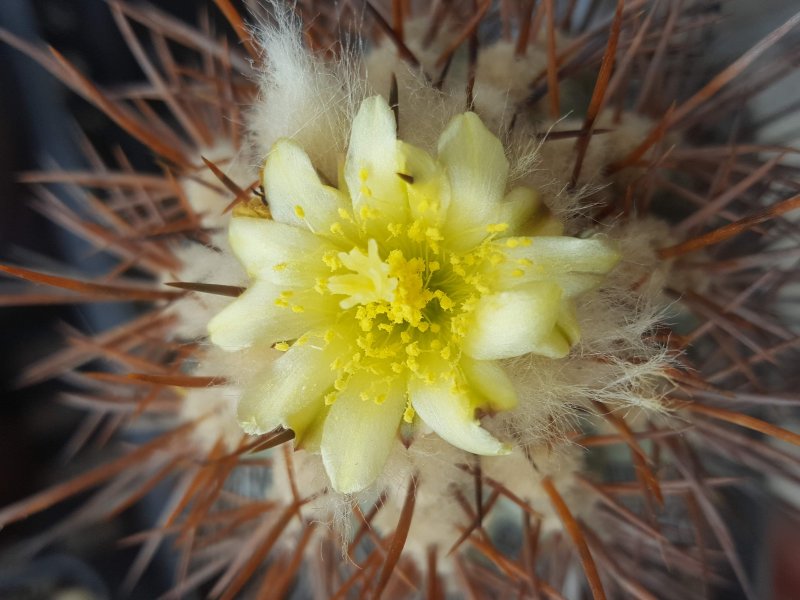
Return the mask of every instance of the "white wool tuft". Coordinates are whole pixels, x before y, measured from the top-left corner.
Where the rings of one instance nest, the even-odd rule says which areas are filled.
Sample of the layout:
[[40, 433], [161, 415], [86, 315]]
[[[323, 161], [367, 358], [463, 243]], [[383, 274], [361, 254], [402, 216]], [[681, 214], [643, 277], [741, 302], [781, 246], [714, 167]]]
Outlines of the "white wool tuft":
[[[535, 77], [546, 69], [547, 55], [540, 46], [531, 46], [523, 56], [516, 56], [515, 44], [505, 41], [499, 41], [482, 49], [478, 56], [474, 89], [474, 100], [476, 111], [492, 123], [496, 129], [507, 128], [513, 119], [528, 119], [528, 115], [517, 115], [518, 107], [529, 95]], [[534, 106], [534, 114], [539, 112], [538, 106]]]
[[223, 173], [241, 188], [245, 188], [258, 178], [258, 171], [250, 167], [243, 152], [235, 150], [229, 140], [218, 140], [213, 146], [201, 150], [194, 163], [201, 165], [196, 172], [181, 177], [178, 182], [195, 213], [201, 216], [201, 221], [204, 227], [212, 229], [222, 229], [227, 227], [231, 214], [225, 210], [234, 198], [217, 177], [202, 161], [201, 157], [210, 161], [223, 171]]
[[338, 171], [337, 159], [345, 152], [351, 121], [361, 101], [366, 96], [364, 80], [357, 72], [353, 59], [348, 57], [336, 62], [324, 62], [311, 55], [303, 46], [300, 23], [290, 9], [275, 7], [277, 24], [258, 28], [255, 35], [265, 57], [263, 69], [259, 76], [259, 97], [249, 116], [249, 127], [254, 147], [254, 161], [259, 170], [276, 140], [283, 138], [293, 139], [303, 147], [321, 174], [330, 182], [336, 183]]
[[[436, 545], [442, 557], [457, 540], [467, 520], [457, 502], [455, 494], [459, 493], [470, 501], [473, 496], [473, 477], [459, 466], [475, 464], [475, 457], [443, 441], [435, 435], [425, 435], [415, 440], [408, 449], [398, 442], [390, 457], [383, 475], [376, 486], [386, 494], [386, 501], [374, 520], [375, 527], [384, 535], [389, 534], [395, 530], [404, 504], [408, 483], [414, 473], [417, 477], [415, 509], [405, 548], [406, 552], [421, 564], [425, 564], [429, 548]], [[440, 565], [443, 573], [454, 567], [450, 561], [443, 560]]]
[[[182, 265], [179, 272], [162, 277], [162, 282], [174, 281], [212, 283], [241, 286], [246, 285], [247, 279], [243, 269], [231, 251], [228, 241], [227, 227], [231, 216], [230, 211], [224, 212], [233, 199], [233, 195], [227, 190], [210, 169], [203, 165], [197, 172], [183, 177], [177, 182], [195, 213], [201, 216], [201, 226], [211, 231], [211, 246], [205, 246], [197, 242], [187, 242], [174, 246], [173, 253]], [[206, 326], [210, 319], [230, 302], [230, 298], [209, 294], [190, 294], [176, 302], [168, 309], [180, 319], [175, 334], [182, 339], [195, 339], [206, 336]], [[251, 184], [257, 176], [249, 167], [240, 152], [236, 152], [228, 140], [220, 140], [211, 147], [201, 151], [195, 162], [202, 163], [200, 155], [214, 163], [235, 183], [243, 188]]]
[[576, 138], [554, 139], [541, 138], [544, 134], [581, 130], [583, 119], [565, 118], [554, 121], [546, 119], [525, 123], [518, 123], [506, 142], [511, 162], [511, 178], [515, 183], [529, 185], [539, 190], [543, 201], [566, 226], [568, 232], [573, 232], [584, 220], [581, 215], [590, 208], [604, 203], [610, 194], [624, 194], [628, 185], [641, 175], [640, 170], [628, 168], [609, 176], [605, 171], [607, 166], [625, 157], [638, 146], [655, 125], [650, 119], [631, 113], [622, 113], [617, 121], [611, 111], [605, 110], [596, 120], [595, 129], [610, 131], [593, 134], [584, 157], [575, 189], [569, 190], [576, 159]]
[[[509, 455], [501, 457], [481, 457], [482, 474], [489, 480], [500, 484], [519, 498], [526, 501], [533, 510], [540, 515], [540, 532], [545, 536], [550, 533], [563, 531], [561, 522], [547, 494], [541, 486], [541, 480], [548, 476], [575, 514], [587, 515], [594, 504], [594, 499], [585, 493], [575, 479], [575, 474], [581, 470], [584, 450], [573, 445], [564, 444], [557, 447], [541, 446], [527, 451], [517, 448]], [[502, 518], [509, 513], [520, 512], [519, 507], [506, 502], [505, 509], [490, 513], [490, 521]], [[514, 518], [519, 523], [519, 515]]]
[[[185, 244], [175, 247], [174, 254], [181, 263], [182, 267], [178, 273], [163, 277], [164, 282], [172, 281], [195, 282], [242, 286], [246, 285], [247, 279], [244, 270], [230, 248], [228, 241], [227, 230], [222, 229], [212, 234], [212, 248], [195, 242]], [[201, 338], [207, 335], [206, 327], [210, 319], [230, 303], [231, 298], [218, 295], [202, 293], [192, 293], [172, 303], [168, 310], [179, 319], [175, 331], [178, 338], [187, 340]]]
[[[207, 453], [220, 442], [226, 451], [233, 451], [243, 439], [244, 435], [236, 417], [236, 406], [242, 390], [230, 384], [205, 388], [191, 388], [186, 390], [180, 411], [180, 417], [183, 421], [198, 423], [191, 432], [192, 439], [199, 448]], [[206, 376], [220, 376], [222, 371], [229, 370], [222, 367], [231, 361], [231, 356], [218, 348], [209, 347], [202, 363], [193, 371], [193, 375]]]

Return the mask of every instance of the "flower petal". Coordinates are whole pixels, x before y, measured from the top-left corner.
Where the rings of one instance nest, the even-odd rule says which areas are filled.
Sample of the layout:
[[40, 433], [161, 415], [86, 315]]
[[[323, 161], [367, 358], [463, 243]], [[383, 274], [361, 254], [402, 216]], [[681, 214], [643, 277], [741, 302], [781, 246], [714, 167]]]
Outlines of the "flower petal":
[[619, 254], [613, 247], [603, 240], [599, 239], [583, 239], [565, 236], [547, 237], [531, 237], [530, 245], [521, 245], [505, 250], [510, 259], [527, 259], [533, 262], [536, 271], [552, 274], [567, 272], [576, 272], [606, 274], [616, 265], [620, 258]]
[[554, 357], [564, 357], [569, 350], [569, 345], [558, 347], [564, 352], [555, 356], [551, 338], [561, 309], [562, 291], [558, 284], [550, 282], [538, 282], [512, 291], [502, 292], [481, 298], [474, 312], [472, 326], [463, 341], [464, 352], [474, 358], [484, 360], [515, 357], [532, 352]]
[[557, 323], [557, 328], [567, 341], [569, 345], [574, 345], [579, 341], [581, 336], [574, 305], [571, 301], [562, 303]]
[[590, 273], [567, 273], [554, 277], [554, 281], [560, 285], [566, 298], [574, 298], [600, 286], [604, 279], [603, 275]]
[[536, 347], [532, 352], [536, 354], [547, 358], [558, 359], [563, 358], [569, 354], [570, 348], [570, 339], [559, 327], [555, 327], [547, 334], [537, 341]]
[[[554, 237], [511, 238], [507, 240], [499, 240], [495, 243], [501, 247], [507, 259], [500, 265], [493, 269], [499, 289], [505, 290], [518, 288], [539, 281], [553, 281], [560, 284], [568, 297], [574, 297], [590, 289], [602, 281], [602, 276], [611, 270], [619, 260], [619, 254], [605, 241], [597, 239], [583, 239], [562, 236]], [[521, 240], [530, 241], [527, 245], [517, 243]], [[510, 240], [514, 240], [514, 247], [508, 247]]]
[[460, 362], [461, 368], [468, 383], [479, 395], [487, 400], [491, 408], [498, 411], [514, 409], [518, 402], [518, 395], [510, 379], [501, 365], [494, 361], [477, 361], [463, 355]]
[[[238, 416], [241, 425], [245, 432], [253, 435], [268, 432], [279, 426], [291, 427], [293, 419], [308, 409], [310, 405], [317, 403], [321, 411], [323, 404], [321, 396], [332, 384], [336, 376], [329, 366], [332, 359], [331, 353], [317, 348], [309, 344], [301, 345], [296, 344], [255, 376], [239, 401]], [[302, 419], [307, 426], [312, 419]]]
[[373, 96], [363, 101], [353, 122], [345, 166], [345, 179], [351, 196], [356, 217], [362, 220], [372, 219], [381, 224], [405, 222], [407, 215], [407, 203], [402, 180], [397, 174], [400, 167], [394, 114], [383, 97]]
[[[328, 311], [321, 309], [296, 312], [288, 308], [275, 305], [281, 296], [281, 290], [271, 282], [257, 279], [244, 293], [229, 304], [209, 321], [208, 328], [211, 342], [227, 351], [233, 351], [248, 347], [257, 342], [267, 344], [294, 339], [329, 319]], [[321, 308], [323, 299], [314, 297], [312, 291], [308, 296], [319, 303]]]
[[273, 218], [278, 222], [318, 232], [327, 233], [331, 224], [339, 219], [339, 209], [347, 208], [346, 198], [337, 189], [322, 184], [306, 152], [292, 140], [280, 139], [274, 146], [267, 158], [263, 173], [263, 182], [268, 202]]
[[407, 193], [409, 209], [412, 219], [420, 219], [428, 224], [437, 226], [443, 222], [450, 202], [450, 191], [449, 182], [444, 171], [436, 160], [425, 151], [410, 144], [398, 141], [398, 150]]
[[408, 390], [412, 405], [418, 416], [435, 432], [443, 439], [453, 445], [466, 451], [481, 455], [497, 455], [510, 453], [510, 446], [501, 442], [480, 426], [480, 422], [474, 416], [474, 408], [467, 394], [459, 390], [452, 379], [433, 383], [414, 377], [409, 382]]
[[299, 287], [313, 286], [316, 277], [323, 276], [329, 272], [323, 261], [323, 255], [329, 251], [335, 251], [336, 247], [305, 229], [278, 222], [270, 219], [247, 217], [235, 217], [230, 220], [229, 239], [233, 250], [251, 278], [267, 279], [282, 286]]
[[301, 448], [308, 452], [315, 453], [319, 453], [322, 434], [325, 421], [329, 412], [330, 407], [319, 401], [308, 404], [299, 411], [290, 415], [286, 419], [286, 426], [296, 434], [293, 441], [295, 448]]
[[508, 231], [513, 234], [521, 231], [530, 221], [541, 205], [538, 192], [530, 187], [520, 186], [511, 190], [505, 197], [498, 207], [498, 213], [497, 222], [508, 224]]
[[360, 395], [362, 386], [351, 383], [346, 390], [341, 392], [331, 407], [323, 429], [321, 446], [322, 460], [335, 490], [342, 493], [352, 493], [360, 491], [369, 485], [380, 475], [391, 449], [397, 440], [397, 432], [406, 404], [405, 388], [395, 385], [380, 405], [372, 398], [362, 399]]
[[501, 221], [509, 224], [509, 234], [520, 236], [561, 236], [565, 233], [563, 223], [554, 217], [548, 207], [542, 203], [538, 192], [532, 188], [520, 186], [512, 189], [506, 196], [500, 207], [503, 216]]
[[446, 228], [447, 236], [459, 247], [474, 246], [487, 236], [486, 225], [500, 222], [497, 208], [504, 195], [509, 168], [500, 140], [488, 130], [476, 114], [468, 112], [453, 118], [440, 136], [438, 144], [438, 159], [446, 167], [451, 189], [451, 204], [448, 212]]
[[540, 214], [533, 219], [527, 222], [520, 230], [520, 235], [531, 236], [564, 236], [564, 226], [562, 222], [557, 219], [547, 211], [540, 211]]

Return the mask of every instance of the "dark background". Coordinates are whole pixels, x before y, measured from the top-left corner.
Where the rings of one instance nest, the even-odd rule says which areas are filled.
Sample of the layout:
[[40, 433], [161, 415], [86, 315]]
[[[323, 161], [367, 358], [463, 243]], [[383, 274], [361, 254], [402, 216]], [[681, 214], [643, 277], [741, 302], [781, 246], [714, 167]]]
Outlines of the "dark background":
[[[137, 170], [155, 170], [150, 153], [119, 130], [105, 115], [71, 92], [29, 58], [0, 42], [0, 261], [63, 273], [71, 269], [92, 277], [106, 272], [114, 262], [29, 207], [33, 191], [17, 181], [17, 173], [50, 166], [79, 169], [87, 167], [74, 138], [79, 127], [105, 157], [115, 145], [121, 146]], [[87, 333], [96, 333], [130, 317], [134, 309], [123, 304], [89, 304], [81, 305], [0, 308], [0, 506], [5, 506], [97, 463], [103, 450], [90, 448], [75, 461], [63, 461], [63, 450], [81, 419], [82, 414], [53, 400], [65, 385], [52, 381], [20, 389], [15, 382], [22, 369], [61, 346], [59, 330], [65, 324]], [[81, 503], [80, 497], [0, 531], [0, 599], [50, 599], [67, 590], [83, 589], [86, 598], [110, 598], [132, 562], [137, 548], [119, 548], [115, 540], [150, 526], [160, 497], [158, 489], [152, 498], [111, 522], [101, 523], [55, 544], [32, 559], [19, 555], [19, 543], [47, 531]], [[106, 3], [101, 0], [0, 0], [0, 26], [27, 40], [53, 45], [94, 82], [106, 87], [142, 80], [143, 75], [120, 35]], [[207, 9], [218, 32], [228, 27], [210, 2], [191, 0], [153, 1], [156, 6], [189, 22], [196, 22], [199, 12]], [[136, 589], [134, 598], [155, 598], [171, 587], [170, 562], [161, 555]], [[18, 284], [4, 277], [0, 279], [0, 295]], [[67, 191], [52, 185], [51, 191], [69, 199]]]

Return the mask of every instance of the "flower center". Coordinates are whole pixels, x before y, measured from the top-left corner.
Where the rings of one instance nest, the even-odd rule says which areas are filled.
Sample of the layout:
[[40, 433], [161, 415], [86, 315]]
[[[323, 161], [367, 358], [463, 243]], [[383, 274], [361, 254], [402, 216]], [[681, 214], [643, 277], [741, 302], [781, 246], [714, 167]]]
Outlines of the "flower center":
[[352, 249], [349, 253], [339, 252], [338, 257], [344, 267], [353, 273], [334, 276], [328, 279], [328, 288], [332, 294], [339, 294], [348, 296], [339, 303], [343, 309], [348, 309], [358, 304], [369, 304], [373, 302], [393, 302], [398, 282], [397, 277], [390, 277], [390, 266], [382, 261], [378, 253], [377, 242], [372, 238], [368, 242], [368, 250], [366, 255], [357, 248]]
[[[392, 223], [387, 226], [389, 235], [380, 245], [371, 237], [367, 242], [367, 248], [351, 246], [351, 251], [331, 251], [322, 258], [332, 275], [318, 279], [316, 289], [319, 294], [337, 296], [338, 304], [343, 310], [336, 329], [329, 330], [325, 337], [326, 344], [336, 344], [337, 357], [330, 366], [338, 374], [333, 391], [326, 396], [326, 403], [333, 404], [339, 392], [347, 387], [352, 377], [366, 375], [369, 381], [364, 392], [365, 397], [381, 398], [387, 384], [399, 375], [406, 374], [433, 382], [439, 377], [449, 377], [459, 367], [461, 339], [466, 335], [471, 314], [481, 296], [491, 291], [486, 279], [491, 266], [503, 261], [505, 255], [491, 242], [496, 231], [490, 231], [485, 242], [466, 252], [455, 252], [447, 248], [438, 229], [428, 225], [422, 219], [404, 223]], [[339, 232], [343, 242], [350, 240], [336, 223], [332, 231]], [[405, 419], [414, 417], [410, 408]]]

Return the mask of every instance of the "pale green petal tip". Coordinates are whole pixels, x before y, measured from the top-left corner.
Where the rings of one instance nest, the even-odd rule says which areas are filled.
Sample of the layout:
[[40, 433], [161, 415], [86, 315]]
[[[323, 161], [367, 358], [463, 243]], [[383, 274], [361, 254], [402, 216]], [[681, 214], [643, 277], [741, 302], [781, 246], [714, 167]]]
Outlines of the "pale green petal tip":
[[462, 439], [446, 438], [440, 435], [446, 441], [456, 447], [467, 452], [480, 456], [502, 456], [511, 453], [513, 447], [509, 443], [500, 441], [493, 436], [486, 430], [481, 427], [479, 422], [475, 421], [473, 425], [474, 430], [470, 436], [465, 435]]
[[464, 113], [463, 113], [456, 116], [452, 119], [450, 125], [456, 127], [475, 127], [490, 134], [490, 135], [494, 136], [485, 125], [478, 115], [473, 112], [469, 111]]
[[[445, 159], [450, 152], [475, 154], [476, 152], [489, 153], [497, 153], [505, 162], [505, 155], [502, 144], [495, 134], [489, 130], [477, 114], [471, 112], [467, 112], [454, 116], [447, 125], [439, 138], [438, 147], [440, 158], [444, 155]], [[505, 172], [502, 178], [505, 182]], [[491, 155], [487, 158], [496, 158]]]
[[323, 428], [320, 447], [323, 464], [333, 487], [337, 492], [348, 494], [359, 492], [373, 484], [383, 472], [386, 462], [397, 441], [396, 435], [406, 404], [405, 387], [397, 385], [387, 391], [387, 397], [379, 404], [371, 398], [364, 399], [361, 392], [368, 383], [361, 380], [352, 390], [346, 389], [340, 393], [331, 406]]
[[236, 416], [239, 424], [243, 431], [248, 435], [262, 435], [273, 431], [279, 427], [284, 427], [291, 428], [285, 420], [278, 417], [278, 415], [265, 415], [263, 409], [264, 398], [251, 392], [246, 392], [239, 400], [236, 412]]
[[460, 440], [449, 440], [453, 445], [473, 454], [485, 456], [497, 456], [509, 454], [511, 451], [511, 446], [507, 443], [497, 439], [480, 425], [479, 421], [472, 422], [467, 434]]
[[304, 150], [295, 142], [286, 138], [281, 138], [275, 142], [271, 150], [267, 156], [264, 167], [262, 171], [262, 182], [266, 185], [276, 177], [280, 177], [284, 174], [285, 162], [293, 162], [295, 158], [299, 155], [305, 154]]
[[353, 473], [347, 473], [346, 470], [340, 467], [327, 467], [326, 470], [333, 489], [337, 492], [343, 494], [352, 494], [357, 493], [363, 490], [373, 483], [377, 476], [369, 480], [365, 480], [354, 476]]
[[409, 386], [409, 392], [413, 406], [419, 416], [439, 437], [456, 447], [474, 454], [492, 456], [507, 453], [507, 445], [497, 439], [488, 431], [480, 426], [480, 422], [474, 418], [474, 410], [467, 394], [454, 392], [452, 382], [433, 384], [421, 381], [412, 381]]
[[514, 409], [518, 404], [519, 398], [514, 386], [503, 367], [497, 361], [477, 361], [463, 355], [460, 364], [467, 381], [477, 396], [483, 400], [480, 405], [485, 405], [496, 411], [504, 411]]
[[259, 412], [260, 400], [256, 400], [251, 392], [246, 391], [239, 399], [236, 410], [236, 416], [239, 423], [244, 432], [249, 435], [262, 435], [275, 427], [265, 427], [261, 419], [259, 419]]
[[265, 169], [262, 174], [266, 175], [267, 170], [277, 165], [283, 159], [307, 158], [307, 155], [303, 147], [293, 140], [289, 138], [281, 138], [276, 141], [266, 159]]
[[[350, 460], [346, 461], [340, 460], [335, 456], [335, 452], [331, 452], [326, 448], [323, 431], [323, 437], [320, 441], [319, 450], [321, 454], [324, 467], [333, 489], [337, 492], [343, 494], [352, 494], [362, 491], [374, 483], [383, 471], [384, 463], [361, 465]], [[390, 439], [394, 441], [393, 435]]]
[[394, 114], [386, 99], [381, 94], [376, 94], [363, 100], [358, 112], [359, 113], [364, 112], [391, 113], [394, 121]]
[[[396, 134], [396, 122], [394, 113], [385, 98], [379, 95], [374, 95], [363, 100], [355, 117], [352, 124], [351, 137], [351, 144], [354, 138], [361, 140], [368, 140], [370, 131], [374, 126], [380, 129], [377, 133], [384, 136], [390, 135], [394, 141]], [[383, 156], [370, 157], [379, 160], [385, 159]]]
[[622, 259], [622, 255], [616, 242], [600, 237], [595, 237], [590, 239], [598, 242], [602, 248], [598, 253], [597, 259], [600, 266], [598, 266], [598, 272], [606, 274], [613, 270], [619, 263]]
[[208, 333], [210, 342], [224, 351], [229, 352], [240, 350], [242, 346], [231, 343], [228, 335], [229, 331], [228, 323], [229, 317], [225, 308], [209, 321], [206, 328]]

